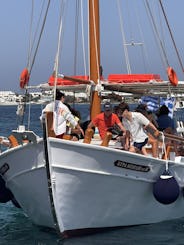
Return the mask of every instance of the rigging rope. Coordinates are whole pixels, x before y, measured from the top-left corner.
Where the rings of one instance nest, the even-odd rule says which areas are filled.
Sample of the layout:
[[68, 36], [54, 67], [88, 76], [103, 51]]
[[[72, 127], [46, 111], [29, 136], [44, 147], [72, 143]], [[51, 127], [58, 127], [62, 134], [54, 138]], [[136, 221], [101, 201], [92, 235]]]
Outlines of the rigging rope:
[[54, 84], [54, 101], [56, 97], [56, 89], [58, 74], [59, 61], [60, 51], [61, 38], [63, 27], [63, 17], [62, 19], [63, 15], [62, 14], [65, 7], [66, 6], [62, 4], [64, 3], [61, 2], [61, 6], [60, 17], [59, 24], [60, 22], [59, 27], [58, 42], [56, 55], [55, 60], [54, 71], [55, 75], [54, 73], [55, 77]]
[[124, 30], [123, 23], [122, 15], [120, 9], [120, 4], [119, 0], [117, 0], [117, 4], [118, 10], [120, 21], [120, 27], [123, 41], [123, 45], [125, 57], [126, 65], [127, 69], [127, 73], [130, 74], [131, 74], [131, 70], [130, 63], [129, 59], [128, 52], [126, 45], [125, 46], [126, 41], [125, 34]]
[[[90, 19], [89, 15], [89, 11], [88, 10], [88, 19], [87, 17], [88, 21], [88, 26], [87, 24], [88, 28], [88, 54], [90, 53], [90, 46], [89, 33], [90, 32], [89, 27], [89, 17]], [[90, 55], [88, 55], [88, 65], [88, 70], [90, 70], [89, 66], [90, 62]], [[89, 0], [88, 3], [88, 7], [87, 5], [88, 9], [89, 10]]]
[[140, 35], [140, 39], [142, 42], [142, 47], [141, 52], [142, 50], [142, 55], [143, 63], [145, 71], [147, 70], [147, 66], [149, 70], [151, 66], [150, 62], [150, 59], [148, 58], [148, 54], [146, 46], [146, 43], [144, 39], [143, 31], [141, 27], [141, 24], [140, 15], [139, 15], [137, 10], [140, 8], [135, 8], [135, 13], [137, 20], [138, 27]]
[[165, 11], [162, 3], [161, 0], [159, 0], [160, 5], [165, 19], [169, 32], [174, 46], [176, 52], [179, 62], [180, 65], [183, 72], [184, 72], [184, 70], [182, 62], [177, 48], [173, 35], [170, 27], [169, 24]]
[[[27, 68], [25, 68], [21, 74], [20, 83], [21, 88], [25, 88], [25, 99], [23, 103], [22, 113], [20, 110], [20, 108], [17, 109], [18, 116], [21, 116], [21, 120], [20, 124], [23, 124], [24, 118], [24, 114], [26, 107], [27, 98], [30, 98], [27, 96], [29, 96], [27, 88], [24, 86], [28, 85], [29, 78], [33, 67], [38, 49], [43, 31], [46, 22], [46, 18], [47, 16], [50, 3], [50, 0], [48, 0], [47, 6], [41, 30], [38, 40], [38, 41], [33, 58], [32, 63], [31, 60], [31, 55], [33, 48], [33, 44], [32, 46], [31, 43], [31, 36], [32, 30], [31, 32], [33, 21], [33, 17], [34, 1], [32, 1], [31, 19], [30, 28], [30, 38], [28, 54], [27, 61]], [[29, 109], [28, 118], [28, 129], [30, 125], [30, 111]], [[43, 10], [43, 6], [42, 4], [42, 9], [41, 14]], [[39, 21], [40, 23], [41, 16], [40, 14], [40, 18]], [[35, 39], [35, 37], [33, 43], [34, 45]], [[38, 29], [37, 30], [38, 32]]]
[[33, 17], [34, 9], [34, 0], [32, 0], [32, 7], [31, 14], [30, 29], [29, 45], [28, 58], [27, 66], [29, 71], [30, 69], [30, 65], [31, 67], [30, 61], [31, 63], [31, 58], [33, 50], [34, 45], [35, 45], [37, 33], [38, 33], [39, 28], [41, 20], [41, 17], [43, 13], [44, 5], [44, 1], [43, 1], [41, 9], [41, 11], [38, 22], [36, 30], [34, 35], [33, 42], [32, 39], [32, 30], [34, 15]]
[[32, 50], [31, 45], [32, 36], [32, 32], [31, 29], [32, 31], [33, 18], [33, 14], [34, 4], [34, 0], [32, 0], [32, 5], [31, 14], [30, 29], [29, 45], [28, 53], [27, 62], [27, 66], [29, 71], [30, 66], [30, 62], [31, 52], [31, 48]]
[[38, 40], [37, 46], [36, 47], [35, 52], [33, 56], [33, 59], [30, 65], [29, 75], [30, 73], [31, 75], [32, 68], [34, 64], [38, 49], [42, 35], [46, 21], [46, 18], [47, 16], [50, 3], [50, 0], [48, 0], [48, 1], [45, 14], [42, 25], [40, 34]]
[[[62, 29], [61, 30], [61, 33], [57, 35], [60, 36], [60, 41], [59, 39], [57, 50], [59, 50], [60, 50], [60, 56], [63, 49], [63, 42], [62, 44], [64, 37], [63, 39], [64, 33], [64, 27], [63, 29], [64, 25], [65, 17], [64, 15], [66, 7], [67, 2], [66, 1], [66, 0], [65, 1], [61, 1], [60, 12], [59, 20], [60, 26], [62, 23], [62, 26], [58, 28]], [[54, 69], [53, 67], [54, 72], [56, 71], [57, 61], [58, 58], [59, 61], [59, 56], [57, 57], [58, 53], [58, 51], [56, 53], [54, 64]]]
[[76, 1], [76, 9], [75, 24], [75, 30], [74, 45], [74, 51], [75, 49], [74, 54], [74, 75], [76, 75], [76, 73], [77, 67], [76, 69], [77, 63], [77, 55], [78, 39], [78, 29], [79, 25], [78, 27], [79, 23], [78, 24], [79, 16], [79, 3], [80, 2]]
[[158, 43], [160, 48], [161, 48], [163, 56], [162, 55], [162, 59], [164, 55], [164, 59], [163, 61], [166, 67], [169, 66], [169, 63], [166, 52], [165, 51], [161, 38], [160, 38], [158, 30], [154, 19], [153, 15], [151, 11], [150, 4], [149, 6], [148, 0], [145, 0], [145, 6], [148, 12], [149, 16], [151, 20], [152, 25], [156, 38], [156, 39]]
[[81, 29], [82, 33], [82, 45], [83, 55], [84, 69], [84, 73], [86, 77], [87, 74], [87, 70], [86, 66], [87, 68], [86, 61], [86, 56], [85, 49], [84, 34], [84, 20], [83, 5], [83, 0], [81, 0], [81, 5], [80, 3], [81, 9], [81, 21], [82, 31]]
[[161, 133], [162, 141], [162, 156], [164, 153], [165, 159], [166, 163], [165, 161], [166, 166], [166, 170], [167, 172], [169, 168], [168, 165], [168, 158], [167, 153], [165, 140], [165, 136], [163, 132], [159, 132]]

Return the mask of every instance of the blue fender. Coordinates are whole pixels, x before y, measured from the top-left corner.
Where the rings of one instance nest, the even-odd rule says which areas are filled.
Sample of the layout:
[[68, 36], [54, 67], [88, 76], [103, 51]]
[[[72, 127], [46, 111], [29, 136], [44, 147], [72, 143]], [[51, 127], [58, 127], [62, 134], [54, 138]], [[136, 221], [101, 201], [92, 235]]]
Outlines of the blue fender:
[[170, 171], [165, 171], [158, 179], [153, 185], [153, 194], [156, 200], [161, 203], [164, 204], [170, 204], [176, 201], [180, 193], [180, 189], [178, 184], [176, 180], [169, 172]]

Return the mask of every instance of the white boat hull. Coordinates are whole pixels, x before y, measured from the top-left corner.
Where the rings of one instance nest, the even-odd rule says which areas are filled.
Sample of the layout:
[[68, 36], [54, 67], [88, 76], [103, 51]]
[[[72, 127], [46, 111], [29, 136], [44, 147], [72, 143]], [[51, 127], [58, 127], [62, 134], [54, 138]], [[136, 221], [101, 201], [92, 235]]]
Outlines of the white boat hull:
[[15, 147], [17, 148], [12, 148], [1, 154], [0, 159], [0, 168], [8, 163], [9, 169], [3, 176], [6, 182], [6, 186], [11, 190], [19, 204], [23, 209], [26, 215], [28, 215], [34, 224], [45, 226], [54, 227], [53, 219], [51, 209], [48, 191], [48, 185], [47, 176], [45, 168], [45, 162], [43, 154], [43, 141], [41, 141], [36, 144], [32, 144], [21, 146]]
[[[124, 226], [153, 223], [176, 218], [182, 217], [184, 209], [184, 199], [182, 194], [174, 204], [166, 205], [161, 204], [153, 197], [153, 184], [163, 172], [165, 168], [165, 161], [152, 158], [148, 158], [137, 154], [133, 154], [119, 150], [112, 149], [105, 147], [101, 147], [92, 145], [78, 144], [68, 141], [59, 141], [53, 138], [50, 142], [50, 162], [52, 162], [52, 177], [54, 180], [54, 193], [55, 207], [57, 211], [57, 217], [60, 228], [63, 231], [91, 228], [96, 228]], [[129, 163], [145, 166], [149, 166], [150, 170], [149, 172], [136, 171], [115, 166], [117, 160]], [[182, 176], [184, 172], [183, 166], [179, 164], [169, 167], [174, 176], [175, 174], [180, 185], [183, 186], [184, 180]]]
[[[153, 184], [163, 172], [165, 168], [165, 161], [119, 150], [90, 144], [90, 145], [77, 142], [67, 141], [54, 138], [48, 138], [49, 166], [49, 174], [48, 176], [44, 153], [44, 148], [42, 139], [37, 143], [26, 145], [11, 149], [1, 154], [0, 159], [0, 169], [6, 162], [10, 169], [3, 174], [7, 186], [12, 192], [18, 202], [25, 212], [35, 224], [52, 228], [58, 228], [60, 232], [64, 234], [81, 230], [105, 228], [154, 223], [179, 218], [184, 216], [184, 198], [181, 191], [179, 197], [174, 203], [167, 205], [161, 204], [154, 198], [153, 191]], [[181, 189], [184, 185], [184, 162], [179, 162], [175, 164], [173, 162], [169, 164], [169, 170], [176, 179]], [[51, 178], [52, 191], [48, 188], [49, 178]]]

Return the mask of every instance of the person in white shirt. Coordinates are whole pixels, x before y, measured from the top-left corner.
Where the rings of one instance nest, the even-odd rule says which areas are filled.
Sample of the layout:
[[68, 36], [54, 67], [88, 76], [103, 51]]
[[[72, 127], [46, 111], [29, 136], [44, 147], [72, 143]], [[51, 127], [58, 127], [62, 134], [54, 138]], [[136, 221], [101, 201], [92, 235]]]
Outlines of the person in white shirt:
[[66, 133], [67, 127], [67, 122], [69, 122], [73, 127], [78, 129], [79, 131], [80, 129], [81, 134], [84, 135], [84, 132], [78, 123], [75, 119], [68, 107], [64, 104], [65, 98], [65, 94], [61, 92], [57, 89], [56, 92], [56, 97], [55, 102], [52, 102], [45, 107], [42, 112], [42, 116], [40, 118], [42, 119], [45, 112], [49, 111], [53, 111], [53, 129], [55, 134], [57, 138], [63, 138], [64, 134]]
[[147, 152], [145, 146], [147, 144], [148, 140], [148, 136], [145, 130], [147, 127], [151, 128], [154, 132], [154, 136], [157, 137], [158, 137], [160, 133], [157, 129], [144, 115], [139, 112], [131, 112], [129, 109], [129, 105], [126, 103], [124, 102], [120, 103], [120, 104], [118, 109], [122, 116], [122, 122], [125, 128], [130, 132], [130, 136], [131, 142], [129, 149], [130, 152], [137, 152], [137, 150], [141, 151], [143, 155], [147, 155]]

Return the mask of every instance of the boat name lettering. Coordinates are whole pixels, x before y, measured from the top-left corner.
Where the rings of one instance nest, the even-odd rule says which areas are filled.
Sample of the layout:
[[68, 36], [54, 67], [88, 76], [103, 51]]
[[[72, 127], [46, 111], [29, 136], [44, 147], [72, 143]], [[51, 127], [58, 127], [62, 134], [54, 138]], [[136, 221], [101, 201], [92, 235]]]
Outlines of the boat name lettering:
[[9, 165], [6, 163], [4, 163], [0, 168], [0, 174], [3, 175], [9, 170]]
[[128, 169], [142, 172], [146, 172], [150, 171], [150, 168], [148, 166], [144, 166], [136, 164], [135, 164], [124, 162], [120, 160], [116, 160], [114, 163], [115, 166]]

